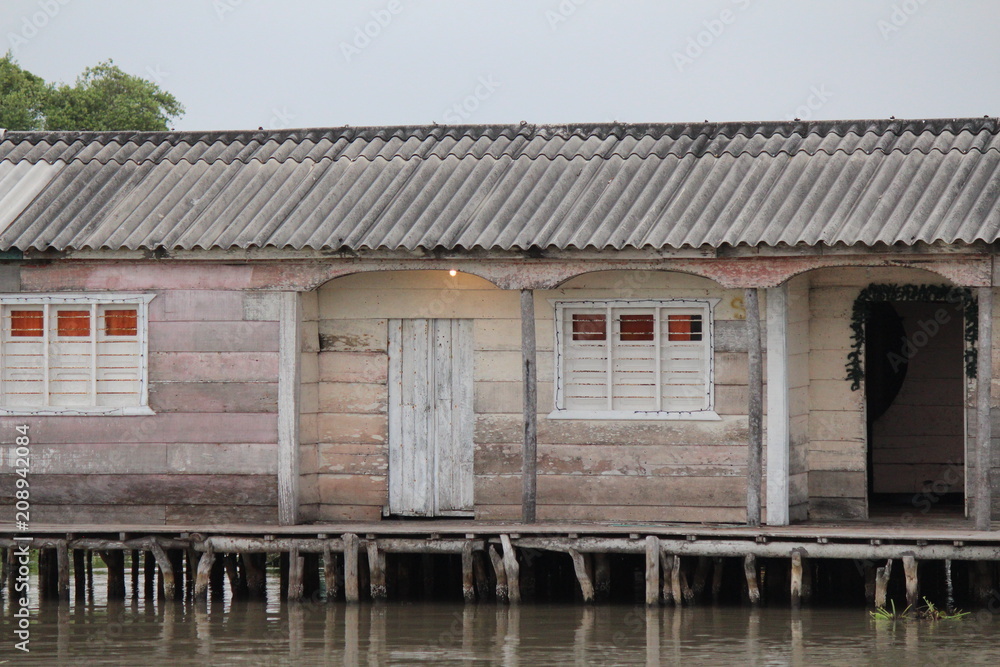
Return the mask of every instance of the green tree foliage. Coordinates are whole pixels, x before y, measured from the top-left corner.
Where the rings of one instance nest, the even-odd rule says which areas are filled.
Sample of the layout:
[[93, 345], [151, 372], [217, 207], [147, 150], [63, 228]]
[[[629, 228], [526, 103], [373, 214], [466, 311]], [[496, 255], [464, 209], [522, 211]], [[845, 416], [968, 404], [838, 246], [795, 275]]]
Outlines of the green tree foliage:
[[42, 129], [44, 120], [43, 110], [50, 89], [41, 78], [19, 67], [9, 54], [0, 60], [0, 128], [23, 130], [35, 130]]
[[46, 84], [42, 79], [19, 67], [9, 54], [0, 60], [0, 127], [12, 130], [69, 130], [114, 131], [122, 130], [155, 131], [169, 130], [169, 121], [184, 114], [184, 108], [173, 95], [163, 90], [155, 83], [122, 71], [110, 60], [86, 69], [72, 86], [65, 84]]

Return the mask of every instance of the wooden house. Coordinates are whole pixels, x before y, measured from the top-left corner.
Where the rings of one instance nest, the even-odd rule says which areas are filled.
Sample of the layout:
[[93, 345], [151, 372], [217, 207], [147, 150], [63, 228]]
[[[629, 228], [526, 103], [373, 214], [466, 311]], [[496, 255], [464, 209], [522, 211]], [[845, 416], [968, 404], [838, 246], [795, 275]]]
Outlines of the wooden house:
[[0, 140], [0, 380], [2, 521], [13, 520], [17, 425], [28, 425], [33, 522], [184, 525], [321, 522], [409, 517], [636, 522], [770, 523], [862, 518], [892, 507], [915, 518], [946, 511], [983, 522], [1000, 515], [991, 430], [993, 349], [994, 247], [1000, 236], [1000, 126], [996, 119], [705, 124], [379, 127], [237, 132], [5, 133]]

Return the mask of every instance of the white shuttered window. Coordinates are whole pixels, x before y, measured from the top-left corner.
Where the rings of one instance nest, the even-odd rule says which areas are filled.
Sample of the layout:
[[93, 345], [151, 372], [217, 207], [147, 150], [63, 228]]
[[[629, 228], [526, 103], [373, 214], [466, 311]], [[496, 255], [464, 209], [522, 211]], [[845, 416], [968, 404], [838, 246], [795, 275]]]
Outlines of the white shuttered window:
[[147, 305], [152, 297], [147, 295], [66, 295], [0, 296], [0, 380], [1, 414], [151, 414], [147, 402]]
[[568, 418], [717, 419], [713, 409], [712, 368], [712, 300], [673, 299], [650, 301], [615, 300], [599, 301], [561, 301], [555, 303], [557, 364], [556, 411], [550, 416]]

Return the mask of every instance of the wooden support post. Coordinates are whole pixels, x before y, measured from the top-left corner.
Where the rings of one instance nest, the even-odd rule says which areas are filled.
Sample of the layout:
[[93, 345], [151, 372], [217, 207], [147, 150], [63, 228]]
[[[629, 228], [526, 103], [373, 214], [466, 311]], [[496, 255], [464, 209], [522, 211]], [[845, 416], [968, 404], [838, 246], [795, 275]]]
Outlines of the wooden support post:
[[517, 561], [515, 548], [512, 544], [510, 537], [506, 533], [500, 536], [503, 549], [503, 562], [506, 573], [507, 587], [507, 591], [509, 602], [513, 604], [519, 604], [521, 601], [520, 580], [519, 575], [520, 569]]
[[659, 538], [651, 535], [646, 537], [645, 562], [645, 604], [649, 607], [660, 605], [660, 563], [661, 555]]
[[892, 559], [888, 559], [886, 565], [877, 569], [875, 583], [875, 604], [876, 608], [885, 608], [887, 600], [887, 588], [891, 576], [892, 564]]
[[298, 549], [293, 547], [289, 553], [289, 578], [287, 598], [290, 601], [297, 602], [302, 600], [303, 596], [303, 568], [304, 560], [300, 554]]
[[488, 601], [490, 594], [488, 577], [486, 565], [487, 554], [483, 551], [475, 551], [473, 554], [473, 568], [477, 598], [480, 602]]
[[790, 517], [790, 488], [789, 484], [790, 460], [789, 376], [788, 367], [788, 289], [786, 284], [766, 289], [767, 407], [767, 425], [766, 516], [768, 525], [788, 525]]
[[466, 603], [471, 603], [475, 602], [475, 588], [473, 558], [473, 541], [467, 540], [463, 545], [461, 557], [463, 598]]
[[40, 548], [37, 551], [37, 578], [38, 596], [39, 600], [44, 601], [49, 599], [53, 596], [50, 587], [50, 582], [51, 578], [50, 573], [51, 565], [51, 561], [48, 549]]
[[584, 555], [574, 549], [569, 549], [569, 554], [572, 560], [575, 572], [581, 591], [583, 602], [589, 604], [594, 602], [595, 598], [595, 592], [591, 577], [586, 564]]
[[992, 500], [991, 484], [992, 450], [991, 421], [992, 340], [992, 317], [993, 291], [992, 287], [980, 287], [978, 291], [978, 332], [977, 381], [976, 472], [974, 484], [975, 501], [973, 505], [975, 528], [982, 531], [989, 531], [991, 526]]
[[594, 554], [594, 575], [595, 601], [605, 601], [610, 597], [611, 585], [611, 576], [610, 559], [608, 554], [603, 552]]
[[214, 601], [222, 601], [225, 596], [225, 580], [226, 576], [225, 561], [224, 553], [221, 557], [216, 557], [215, 561], [210, 574], [210, 585], [209, 583], [210, 598]]
[[66, 601], [70, 600], [69, 587], [70, 569], [68, 548], [66, 542], [60, 542], [56, 548], [57, 572], [57, 593], [58, 599]]
[[194, 592], [194, 599], [199, 600], [203, 599], [207, 600], [212, 568], [215, 561], [215, 554], [210, 545], [206, 551], [202, 554], [198, 564]]
[[522, 522], [527, 523], [534, 523], [536, 519], [537, 481], [537, 381], [534, 300], [533, 289], [522, 289], [520, 293], [522, 346], [523, 394], [523, 415], [524, 425], [522, 459]]
[[279, 599], [284, 601], [288, 600], [289, 578], [290, 564], [288, 552], [281, 552], [278, 559], [279, 581]]
[[746, 315], [749, 375], [748, 384], [748, 417], [747, 498], [747, 525], [752, 526], [759, 526], [761, 521], [762, 448], [763, 444], [763, 370], [761, 342], [762, 338], [761, 330], [758, 292], [756, 288], [746, 288], [744, 299]]
[[149, 548], [155, 559], [160, 571], [163, 584], [164, 595], [166, 599], [174, 599], [175, 595], [175, 583], [173, 567], [169, 558], [164, 550], [156, 540], [150, 540], [149, 544]]
[[347, 602], [357, 603], [360, 600], [358, 574], [359, 546], [359, 540], [357, 535], [349, 533], [342, 536], [344, 547], [345, 589], [345, 598]]
[[181, 600], [184, 596], [184, 587], [185, 583], [184, 570], [184, 552], [180, 549], [167, 549], [166, 553], [173, 569], [175, 584], [175, 588], [174, 599]]
[[131, 582], [133, 594], [133, 599], [136, 600], [139, 598], [139, 573], [140, 569], [139, 556], [140, 552], [134, 549], [129, 552], [130, 554]]
[[660, 564], [661, 562], [661, 572], [662, 580], [661, 584], [662, 592], [662, 600], [663, 604], [668, 605], [672, 604], [680, 606], [682, 602], [680, 598], [675, 599], [673, 588], [673, 560], [674, 556], [665, 553], [661, 553]]
[[84, 555], [84, 551], [79, 549], [73, 549], [73, 556], [74, 594], [74, 599], [78, 602], [83, 602], [86, 598], [86, 575]]
[[266, 554], [258, 553], [244, 553], [243, 558], [248, 597], [251, 599], [260, 600], [266, 599]]
[[145, 551], [143, 556], [144, 574], [144, 599], [151, 600], [155, 597], [155, 561], [153, 556], [150, 551]]
[[385, 551], [379, 549], [376, 539], [367, 541], [367, 550], [370, 574], [370, 592], [372, 600], [387, 600], [386, 568], [386, 558]]
[[713, 560], [713, 574], [711, 595], [713, 603], [718, 603], [720, 599], [724, 572], [725, 560], [720, 557], [715, 557]]
[[85, 556], [86, 564], [86, 584], [89, 595], [89, 600], [93, 601], [94, 592], [93, 571], [93, 552], [89, 549], [88, 549]]
[[790, 582], [791, 605], [793, 609], [799, 609], [801, 606], [802, 582], [802, 572], [803, 568], [802, 553], [799, 549], [794, 549], [791, 553], [791, 584]]
[[334, 554], [329, 545], [325, 545], [323, 555], [324, 578], [326, 591], [326, 602], [332, 602], [336, 601], [339, 595], [339, 591], [337, 565]]
[[116, 550], [108, 550], [99, 552], [107, 567], [107, 596], [108, 600], [121, 600], [125, 599], [126, 593], [125, 586], [124, 555], [122, 551]]
[[282, 292], [277, 295], [279, 314], [279, 355], [277, 419], [278, 437], [277, 457], [278, 461], [277, 481], [279, 521], [281, 525], [293, 525], [298, 522], [299, 480], [300, 467], [299, 458], [300, 439], [299, 434], [301, 346], [301, 309], [299, 293], [293, 292]]
[[744, 557], [744, 572], [747, 584], [749, 600], [752, 606], [758, 606], [761, 601], [761, 596], [758, 584], [756, 564], [756, 559], [754, 555], [749, 554]]
[[905, 580], [906, 597], [907, 605], [913, 608], [917, 607], [919, 599], [918, 563], [913, 554], [904, 554], [902, 558], [904, 570]]
[[682, 606], [684, 601], [682, 582], [683, 575], [682, 570], [682, 562], [680, 556], [676, 554], [672, 556], [671, 565], [671, 576], [672, 596], [675, 606]]
[[489, 555], [494, 572], [496, 584], [496, 597], [498, 602], [505, 603], [509, 601], [509, 591], [507, 581], [506, 571], [502, 557], [497, 551], [494, 545], [490, 545], [488, 549]]

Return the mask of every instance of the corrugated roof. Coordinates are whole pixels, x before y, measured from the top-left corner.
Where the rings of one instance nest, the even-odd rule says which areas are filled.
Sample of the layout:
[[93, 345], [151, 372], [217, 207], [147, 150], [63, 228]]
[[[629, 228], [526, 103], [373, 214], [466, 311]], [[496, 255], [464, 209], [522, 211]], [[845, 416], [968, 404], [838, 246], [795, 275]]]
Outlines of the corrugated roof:
[[245, 132], [5, 133], [0, 145], [0, 249], [207, 248], [384, 249], [672, 248], [765, 245], [968, 243], [1000, 239], [1000, 124], [996, 118], [762, 123], [541, 126], [435, 126], [344, 128]]

